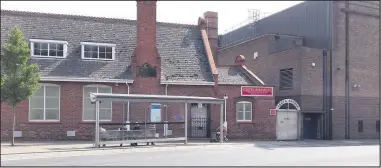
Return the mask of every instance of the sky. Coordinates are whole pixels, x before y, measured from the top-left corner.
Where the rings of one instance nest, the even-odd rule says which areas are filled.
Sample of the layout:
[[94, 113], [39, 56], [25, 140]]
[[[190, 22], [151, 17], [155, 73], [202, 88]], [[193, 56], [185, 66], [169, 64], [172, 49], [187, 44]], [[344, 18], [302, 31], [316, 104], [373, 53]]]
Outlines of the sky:
[[[209, 11], [218, 12], [219, 35], [228, 31], [236, 28], [248, 21], [250, 8], [251, 9], [259, 10], [261, 18], [280, 11], [300, 3], [304, 1], [157, 1], [157, 21], [164, 22], [188, 24], [197, 24], [198, 17], [202, 16], [204, 12]], [[64, 14], [69, 14], [100, 17], [129, 19], [136, 20], [136, 1], [1, 1], [1, 9], [27, 11]]]

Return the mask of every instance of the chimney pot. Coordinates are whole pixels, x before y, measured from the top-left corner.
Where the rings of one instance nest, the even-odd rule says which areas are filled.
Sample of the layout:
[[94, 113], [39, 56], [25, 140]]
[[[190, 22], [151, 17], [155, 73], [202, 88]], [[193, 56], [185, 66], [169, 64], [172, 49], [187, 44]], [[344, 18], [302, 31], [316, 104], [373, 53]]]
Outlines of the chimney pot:
[[235, 65], [241, 67], [245, 65], [245, 57], [242, 55], [238, 55], [235, 60]]

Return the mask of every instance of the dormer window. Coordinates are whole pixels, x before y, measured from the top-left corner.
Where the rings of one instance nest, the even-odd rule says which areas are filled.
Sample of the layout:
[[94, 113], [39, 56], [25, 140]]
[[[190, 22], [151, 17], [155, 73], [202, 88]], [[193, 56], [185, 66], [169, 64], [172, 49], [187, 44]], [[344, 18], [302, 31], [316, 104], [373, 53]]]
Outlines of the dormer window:
[[82, 59], [88, 59], [107, 60], [114, 60], [115, 58], [115, 49], [116, 45], [115, 44], [103, 43], [97, 43], [85, 42], [81, 42], [81, 54]]
[[66, 58], [67, 52], [67, 48], [68, 42], [64, 41], [50, 40], [34, 39], [30, 39], [31, 52], [31, 56], [34, 57], [56, 58]]

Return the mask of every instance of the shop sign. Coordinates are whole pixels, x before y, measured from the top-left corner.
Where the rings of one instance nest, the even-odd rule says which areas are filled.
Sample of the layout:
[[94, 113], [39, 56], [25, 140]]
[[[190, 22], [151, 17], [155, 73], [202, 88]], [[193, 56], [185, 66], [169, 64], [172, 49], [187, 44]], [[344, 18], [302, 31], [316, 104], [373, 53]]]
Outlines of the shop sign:
[[258, 96], [269, 97], [273, 97], [273, 87], [266, 87], [250, 86], [242, 86], [241, 89], [241, 96]]

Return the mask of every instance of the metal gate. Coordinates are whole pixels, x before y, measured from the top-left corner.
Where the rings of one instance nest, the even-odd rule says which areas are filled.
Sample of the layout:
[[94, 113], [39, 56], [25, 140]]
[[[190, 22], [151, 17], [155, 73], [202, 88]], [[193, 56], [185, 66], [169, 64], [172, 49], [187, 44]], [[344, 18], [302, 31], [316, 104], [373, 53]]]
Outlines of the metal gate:
[[206, 138], [208, 137], [209, 123], [210, 122], [207, 113], [207, 107], [206, 105], [202, 105], [200, 108], [198, 104], [192, 104], [191, 107], [191, 120], [190, 133], [191, 138]]

